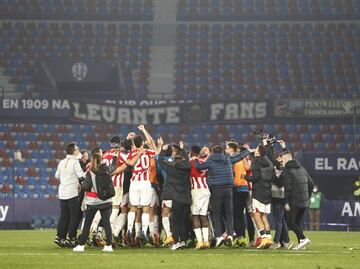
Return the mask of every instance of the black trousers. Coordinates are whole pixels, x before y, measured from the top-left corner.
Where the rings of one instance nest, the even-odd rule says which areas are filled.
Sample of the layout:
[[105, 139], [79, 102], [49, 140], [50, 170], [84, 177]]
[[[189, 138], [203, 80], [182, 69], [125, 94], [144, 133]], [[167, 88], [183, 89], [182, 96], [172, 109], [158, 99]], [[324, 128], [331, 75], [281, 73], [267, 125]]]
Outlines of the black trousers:
[[292, 206], [290, 207], [290, 211], [286, 212], [285, 216], [288, 227], [292, 230], [293, 230], [297, 237], [298, 241], [299, 243], [301, 239], [305, 239], [302, 226], [303, 222], [303, 218], [306, 210], [306, 208], [300, 208]]
[[251, 216], [249, 212], [246, 212], [247, 224], [247, 228], [249, 237], [249, 241], [252, 242], [254, 242], [255, 233], [255, 229], [254, 224], [252, 220]]
[[83, 217], [83, 210], [82, 212], [81, 207], [85, 194], [84, 190], [83, 192], [82, 190], [79, 194], [78, 198], [79, 202], [78, 207], [78, 212], [77, 227], [79, 228], [81, 222]]
[[60, 200], [60, 216], [57, 228], [57, 236], [61, 239], [66, 239], [67, 234], [70, 239], [72, 239], [76, 238], [78, 221], [78, 209], [79, 205], [78, 196], [77, 196], [67, 200]]
[[188, 204], [181, 203], [174, 200], [173, 200], [172, 204], [171, 215], [171, 221], [173, 229], [173, 237], [176, 242], [180, 242], [185, 241], [188, 239], [187, 227], [188, 225], [190, 209], [190, 205]]
[[234, 189], [233, 194], [233, 211], [234, 225], [234, 229], [238, 237], [245, 237], [245, 226], [244, 211], [246, 208], [246, 201], [248, 196], [248, 192], [239, 192]]
[[83, 246], [86, 242], [88, 238], [90, 230], [91, 225], [96, 213], [99, 209], [101, 216], [101, 218], [103, 221], [106, 237], [106, 243], [108, 246], [111, 245], [112, 239], [112, 231], [110, 223], [110, 217], [112, 209], [112, 205], [111, 203], [107, 203], [102, 205], [92, 206], [88, 205], [85, 217], [85, 221], [79, 244]]
[[229, 188], [217, 188], [211, 189], [210, 203], [211, 209], [211, 215], [214, 227], [214, 232], [216, 237], [221, 236], [224, 232], [222, 228], [221, 220], [222, 216], [222, 208], [224, 209], [225, 227], [225, 231], [228, 235], [232, 235], [234, 230], [233, 209], [233, 192], [232, 188], [228, 187]]

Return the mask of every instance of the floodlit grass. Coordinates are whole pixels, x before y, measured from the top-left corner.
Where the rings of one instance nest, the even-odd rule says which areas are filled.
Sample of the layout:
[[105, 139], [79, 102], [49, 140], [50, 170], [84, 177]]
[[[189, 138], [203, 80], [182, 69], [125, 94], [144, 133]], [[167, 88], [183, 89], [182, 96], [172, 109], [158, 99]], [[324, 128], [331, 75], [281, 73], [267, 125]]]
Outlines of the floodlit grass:
[[[198, 269], [203, 268], [259, 268], [298, 268], [302, 269], [309, 268], [360, 268], [360, 233], [356, 232], [307, 232], [306, 234], [312, 241], [311, 245], [305, 250], [300, 252], [284, 250], [275, 250], [231, 249], [226, 248], [195, 251], [191, 249], [181, 250], [173, 252], [167, 249], [144, 248], [140, 249], [117, 248], [113, 253], [105, 254], [100, 250], [88, 248], [84, 253], [73, 253], [71, 249], [61, 249], [53, 243], [55, 233], [54, 229], [45, 231], [0, 231], [0, 269], [11, 268], [49, 268], [53, 269], [58, 268], [64, 269], [81, 268], [186, 268]], [[293, 242], [296, 239], [291, 234]]]

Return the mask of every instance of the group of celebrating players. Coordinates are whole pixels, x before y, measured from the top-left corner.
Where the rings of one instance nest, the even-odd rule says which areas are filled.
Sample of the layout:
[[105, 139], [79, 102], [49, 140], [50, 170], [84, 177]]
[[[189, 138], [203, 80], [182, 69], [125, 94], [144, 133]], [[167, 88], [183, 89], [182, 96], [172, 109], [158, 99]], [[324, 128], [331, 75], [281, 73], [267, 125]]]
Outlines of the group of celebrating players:
[[[289, 208], [289, 201], [285, 199], [284, 181], [279, 183], [283, 158], [292, 159], [282, 140], [278, 141], [283, 149], [277, 160], [272, 147], [264, 138], [261, 145], [252, 151], [247, 144], [242, 144], [232, 140], [226, 142], [226, 147], [191, 146], [187, 152], [182, 141], [178, 144], [165, 144], [160, 136], [155, 142], [144, 126], [140, 125], [138, 129], [142, 132], [143, 136], [130, 132], [124, 141], [117, 136], [110, 139], [111, 149], [105, 152], [98, 149], [91, 153], [91, 160], [100, 157], [102, 164], [111, 166], [116, 161], [115, 167], [111, 171], [115, 194], [112, 198], [112, 209], [109, 219], [113, 238], [104, 241], [102, 234], [102, 221], [100, 211], [94, 215], [90, 229], [92, 236], [86, 243], [109, 249], [122, 246], [135, 247], [150, 245], [157, 247], [167, 247], [173, 250], [189, 247], [199, 250], [225, 245], [229, 247], [250, 247], [262, 249], [283, 247], [289, 250], [293, 244], [289, 240], [284, 214]], [[275, 215], [275, 220], [283, 223], [281, 230], [276, 229], [277, 234], [273, 240], [268, 219], [274, 190], [281, 193], [279, 198], [284, 206], [279, 220]], [[295, 249], [302, 249], [311, 242], [296, 231], [297, 227], [293, 229], [298, 237], [299, 243]], [[80, 207], [85, 213], [88, 206], [88, 200], [93, 198], [93, 192], [87, 191]], [[74, 251], [83, 251], [85, 247], [77, 242], [72, 244]], [[93, 167], [90, 161], [85, 169], [88, 174]], [[249, 240], [246, 239], [245, 232], [247, 226]]]

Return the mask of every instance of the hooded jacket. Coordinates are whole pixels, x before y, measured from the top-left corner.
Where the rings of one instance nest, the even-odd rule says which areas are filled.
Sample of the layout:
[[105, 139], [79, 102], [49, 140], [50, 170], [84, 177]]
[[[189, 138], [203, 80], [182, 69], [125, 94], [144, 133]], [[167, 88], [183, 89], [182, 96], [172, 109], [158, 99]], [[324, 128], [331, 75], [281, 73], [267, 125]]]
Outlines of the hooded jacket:
[[159, 159], [159, 163], [162, 169], [166, 172], [167, 176], [167, 182], [163, 190], [162, 196], [162, 200], [173, 200], [180, 203], [187, 204], [191, 204], [191, 183], [190, 178], [191, 164], [185, 152], [181, 150], [181, 154], [185, 160], [181, 160], [175, 163], [171, 161], [171, 163], [164, 159], [164, 155], [160, 153]]
[[279, 178], [284, 182], [285, 192], [285, 202], [292, 206], [303, 208], [307, 208], [309, 205], [309, 199], [311, 195], [313, 187], [313, 181], [305, 169], [300, 164], [297, 160], [289, 160], [283, 169], [281, 174]]
[[215, 153], [209, 156], [208, 160], [202, 163], [197, 160], [195, 160], [194, 164], [197, 169], [202, 170], [208, 169], [208, 174], [207, 181], [209, 188], [224, 187], [233, 187], [234, 184], [233, 179], [233, 164], [243, 159], [249, 155], [251, 151], [245, 150], [236, 155], [230, 156], [219, 153]]
[[272, 183], [276, 178], [274, 166], [267, 156], [261, 156], [255, 158], [251, 165], [251, 169], [252, 175], [250, 176], [245, 176], [245, 179], [253, 183], [252, 196], [255, 199], [264, 204], [268, 204], [271, 202], [272, 194], [271, 189]]

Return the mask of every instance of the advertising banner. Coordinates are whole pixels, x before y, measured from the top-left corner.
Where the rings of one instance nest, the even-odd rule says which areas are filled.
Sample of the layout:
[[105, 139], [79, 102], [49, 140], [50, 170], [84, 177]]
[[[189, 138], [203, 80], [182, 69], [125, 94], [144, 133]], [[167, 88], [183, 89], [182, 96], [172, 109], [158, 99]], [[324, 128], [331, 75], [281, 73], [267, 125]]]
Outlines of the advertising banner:
[[342, 153], [328, 153], [316, 154], [306, 153], [305, 156], [306, 163], [306, 167], [310, 174], [310, 175], [323, 176], [329, 175], [330, 176], [360, 176], [360, 154]]
[[350, 117], [356, 115], [360, 115], [360, 100], [342, 99], [280, 99], [275, 101], [274, 110], [274, 117], [287, 117], [296, 118], [313, 117], [322, 118], [345, 117]]
[[252, 122], [262, 120], [268, 117], [268, 104], [264, 101], [245, 101], [223, 102], [185, 103], [171, 103], [148, 105], [133, 105], [110, 103], [104, 100], [96, 102], [61, 100], [18, 100], [2, 99], [0, 106], [0, 118], [47, 118], [51, 119], [58, 118], [65, 118], [71, 121], [89, 123], [130, 124], [149, 124], [153, 125], [164, 124], [169, 124], [216, 123], [227, 123]]

